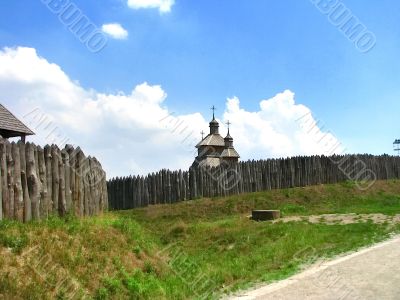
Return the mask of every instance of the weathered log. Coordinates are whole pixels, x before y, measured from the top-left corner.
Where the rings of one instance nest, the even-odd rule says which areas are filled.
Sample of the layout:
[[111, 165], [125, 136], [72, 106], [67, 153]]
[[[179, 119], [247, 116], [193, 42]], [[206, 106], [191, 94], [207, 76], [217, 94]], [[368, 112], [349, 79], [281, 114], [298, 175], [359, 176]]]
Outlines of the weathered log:
[[73, 212], [72, 206], [71, 185], [71, 174], [70, 176], [71, 171], [70, 160], [70, 156], [67, 150], [65, 148], [62, 152], [62, 155], [64, 167], [65, 176], [64, 174], [65, 188], [65, 196], [66, 208], [66, 212], [69, 213]]
[[69, 197], [68, 195], [68, 191], [66, 191], [67, 193], [66, 197], [67, 199], [67, 207], [69, 204], [69, 209], [72, 213], [76, 213], [75, 206], [76, 202], [74, 198], [75, 194], [75, 164], [76, 154], [74, 148], [70, 145], [66, 145], [65, 148], [68, 154], [68, 160], [69, 162], [68, 166], [68, 170], [66, 168], [66, 173], [68, 172], [69, 174]]
[[1, 183], [2, 187], [2, 202], [3, 214], [3, 218], [8, 218], [9, 202], [8, 188], [7, 173], [8, 175], [7, 165], [6, 144], [9, 142], [6, 140], [2, 140], [2, 143], [0, 143], [0, 166], [2, 175], [2, 179]]
[[66, 214], [67, 210], [66, 198], [65, 193], [66, 195], [65, 178], [65, 168], [63, 154], [61, 151], [57, 151], [57, 152], [59, 156], [58, 163], [58, 167], [59, 175], [58, 173], [59, 183], [59, 194], [58, 199], [59, 203], [58, 208], [59, 214], [60, 216], [64, 216]]
[[13, 177], [14, 185], [14, 213], [15, 219], [19, 221], [23, 221], [24, 219], [24, 207], [23, 194], [21, 178], [21, 163], [19, 147], [17, 144], [13, 143], [12, 146], [12, 155], [14, 163], [14, 179]]
[[26, 154], [26, 150], [25, 143], [21, 142], [19, 145], [20, 156], [21, 162], [21, 181], [23, 194], [24, 218], [24, 222], [28, 222], [32, 219], [31, 206], [31, 202], [29, 196], [28, 186], [27, 181], [27, 175]]
[[59, 210], [59, 161], [60, 159], [57, 146], [53, 145], [52, 147], [51, 145], [52, 168], [52, 194], [53, 212], [57, 214], [58, 214]]
[[3, 177], [4, 175], [2, 169], [1, 164], [2, 148], [3, 140], [0, 136], [0, 221], [4, 220], [3, 219], [3, 195], [2, 190], [3, 192], [3, 186], [2, 181], [3, 183]]
[[6, 146], [7, 166], [7, 178], [8, 200], [8, 205], [6, 205], [6, 212], [7, 218], [12, 219], [14, 219], [14, 206], [15, 202], [14, 195], [14, 161], [12, 157], [11, 144], [7, 142]]
[[81, 174], [84, 191], [84, 198], [83, 196], [84, 202], [84, 211], [83, 215], [87, 216], [90, 215], [89, 206], [90, 185], [90, 181], [88, 169], [89, 168], [88, 163], [88, 159], [86, 158], [84, 158], [82, 162], [83, 166], [82, 172]]
[[39, 184], [39, 180], [38, 176], [36, 172], [36, 166], [34, 146], [29, 143], [26, 145], [27, 161], [27, 179], [29, 196], [31, 200], [32, 219], [37, 221], [40, 217], [39, 208], [39, 193], [40, 189]]
[[47, 211], [47, 215], [53, 214], [53, 210], [54, 204], [53, 206], [52, 189], [53, 182], [52, 177], [52, 159], [51, 148], [48, 144], [44, 149], [44, 153], [45, 165], [46, 173], [47, 193], [46, 197]]
[[46, 167], [45, 162], [44, 151], [41, 147], [37, 147], [38, 161], [39, 167], [38, 165], [40, 184], [40, 213], [41, 219], [44, 219], [48, 217], [48, 198], [47, 193], [48, 195], [47, 186], [47, 180]]
[[77, 190], [78, 211], [77, 215], [80, 216], [84, 216], [84, 183], [82, 174], [82, 170], [84, 167], [84, 156], [82, 151], [77, 152], [76, 161], [76, 168], [75, 172], [76, 172], [75, 178], [76, 182], [75, 187]]
[[96, 186], [95, 164], [95, 162], [92, 157], [89, 160], [89, 173], [90, 183], [89, 181], [90, 186], [89, 203], [89, 207], [90, 215], [94, 215], [96, 210], [96, 203], [95, 205], [96, 197], [96, 190], [98, 189]]

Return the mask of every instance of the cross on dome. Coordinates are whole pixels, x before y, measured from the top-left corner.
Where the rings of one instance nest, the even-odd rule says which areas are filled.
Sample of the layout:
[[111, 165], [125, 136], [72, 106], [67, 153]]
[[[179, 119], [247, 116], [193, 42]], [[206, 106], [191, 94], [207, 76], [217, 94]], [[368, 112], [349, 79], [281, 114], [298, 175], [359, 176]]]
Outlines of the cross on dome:
[[213, 112], [213, 119], [215, 119], [215, 113], [216, 107], [213, 105], [211, 108], [211, 109]]
[[227, 124], [228, 128], [228, 135], [229, 133], [230, 126], [232, 123], [228, 120], [226, 124]]

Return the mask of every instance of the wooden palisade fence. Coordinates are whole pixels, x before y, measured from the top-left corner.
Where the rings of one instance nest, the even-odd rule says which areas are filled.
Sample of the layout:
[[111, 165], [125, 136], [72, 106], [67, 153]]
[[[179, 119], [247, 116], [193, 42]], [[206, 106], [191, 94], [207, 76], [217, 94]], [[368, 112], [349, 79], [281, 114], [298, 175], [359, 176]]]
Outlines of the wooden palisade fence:
[[110, 209], [128, 209], [150, 205], [171, 203], [204, 197], [224, 196], [249, 192], [254, 192], [275, 189], [295, 187], [302, 187], [310, 185], [336, 183], [348, 180], [356, 181], [357, 185], [362, 189], [366, 188], [376, 179], [383, 179], [400, 178], [400, 157], [384, 155], [380, 156], [364, 155], [348, 155], [344, 156], [333, 156], [329, 157], [323, 156], [298, 157], [241, 162], [235, 165], [212, 168], [197, 167], [189, 169], [189, 171], [174, 171], [164, 170], [144, 176], [133, 176], [113, 179], [107, 182]]
[[60, 215], [73, 214], [79, 217], [84, 216], [94, 215], [108, 209], [108, 198], [105, 173], [97, 160], [90, 157], [86, 158], [80, 148], [75, 149], [68, 145], [62, 151], [55, 145], [42, 147], [29, 143], [11, 143], [7, 140], [0, 138], [0, 219], [10, 219], [25, 221], [44, 219], [51, 215]]

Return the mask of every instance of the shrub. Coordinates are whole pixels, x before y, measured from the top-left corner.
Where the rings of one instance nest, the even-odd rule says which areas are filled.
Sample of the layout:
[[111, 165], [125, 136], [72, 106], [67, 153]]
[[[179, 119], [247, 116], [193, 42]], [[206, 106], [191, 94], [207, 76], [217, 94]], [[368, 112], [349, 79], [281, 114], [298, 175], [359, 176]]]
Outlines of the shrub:
[[25, 233], [19, 234], [21, 235], [8, 234], [4, 232], [0, 232], [0, 245], [7, 247], [12, 249], [12, 252], [20, 254], [21, 253], [23, 248], [27, 246], [28, 242], [28, 238], [26, 234]]

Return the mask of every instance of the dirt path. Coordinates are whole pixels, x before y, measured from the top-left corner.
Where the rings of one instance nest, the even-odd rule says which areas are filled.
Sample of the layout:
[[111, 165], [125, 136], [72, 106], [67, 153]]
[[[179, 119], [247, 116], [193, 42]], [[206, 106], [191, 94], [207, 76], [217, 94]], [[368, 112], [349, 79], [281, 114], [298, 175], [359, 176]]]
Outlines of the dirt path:
[[331, 261], [319, 263], [307, 270], [288, 279], [262, 287], [258, 289], [241, 293], [228, 299], [250, 300], [251, 299], [280, 299], [289, 300], [293, 299], [298, 300], [308, 299], [315, 300], [343, 300], [380, 299], [384, 300], [389, 299], [400, 299], [400, 236], [396, 236], [390, 240], [352, 254], [335, 259]]
[[370, 221], [377, 224], [384, 224], [382, 223], [395, 224], [400, 223], [400, 215], [391, 216], [378, 213], [374, 214], [354, 214], [352, 213], [348, 214], [326, 214], [320, 215], [300, 216], [296, 216], [284, 217], [273, 222], [286, 222], [307, 221], [311, 223], [322, 223], [330, 225], [335, 224], [342, 224], [342, 225], [362, 222], [366, 222]]

